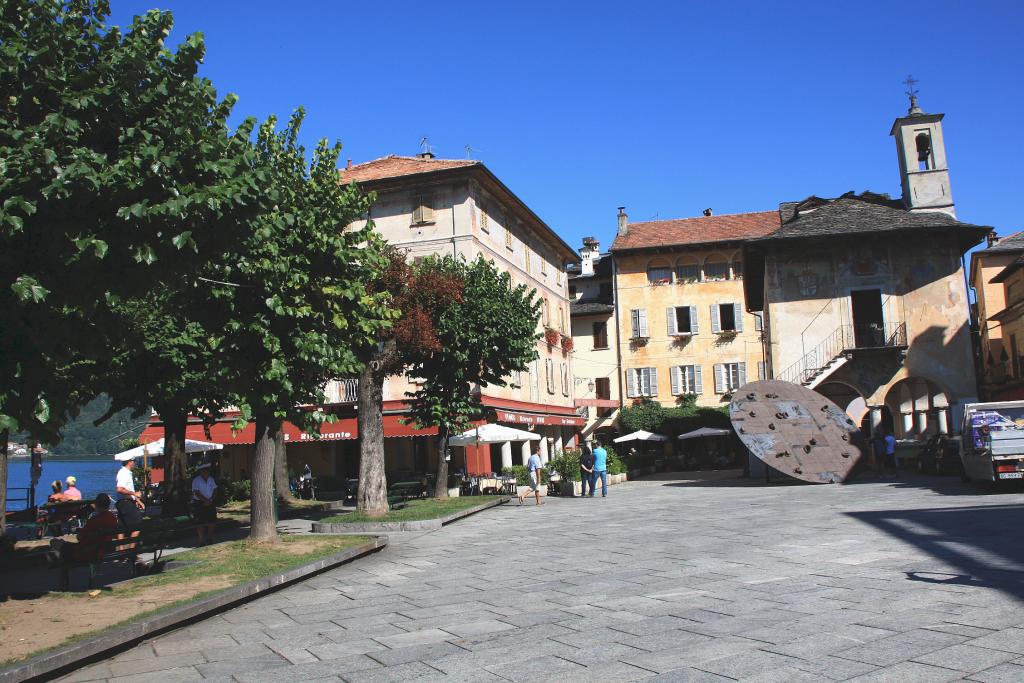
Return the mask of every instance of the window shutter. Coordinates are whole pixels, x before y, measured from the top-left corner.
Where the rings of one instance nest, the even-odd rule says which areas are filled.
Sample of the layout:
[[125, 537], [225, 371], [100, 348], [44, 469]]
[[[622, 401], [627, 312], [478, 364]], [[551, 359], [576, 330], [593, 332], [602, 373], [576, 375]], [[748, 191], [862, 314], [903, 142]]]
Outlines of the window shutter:
[[733, 304], [734, 308], [735, 332], [743, 332], [743, 314], [742, 305], [738, 303]]
[[562, 382], [562, 391], [563, 395], [568, 396], [569, 394], [569, 389], [568, 370], [567, 366], [564, 362], [561, 366]]
[[666, 309], [667, 333], [670, 336], [678, 334], [676, 312], [675, 308], [671, 307]]
[[547, 389], [549, 393], [554, 393], [553, 363], [552, 359], [546, 359], [545, 361], [546, 377]]
[[721, 324], [719, 307], [716, 303], [711, 306], [712, 332], [715, 333], [721, 333]]
[[640, 309], [631, 309], [632, 337], [636, 338], [641, 336], [640, 331]]
[[626, 373], [627, 395], [629, 397], [636, 397], [636, 369], [628, 369], [624, 372]]
[[649, 337], [648, 324], [646, 313], [646, 309], [639, 309], [640, 336], [645, 338]]
[[423, 223], [423, 207], [421, 197], [418, 196], [414, 196], [413, 201], [413, 211], [412, 222], [415, 223]]
[[421, 211], [421, 220], [424, 222], [432, 222], [434, 218], [433, 199], [430, 195], [425, 195], [420, 197]]
[[680, 379], [681, 369], [679, 366], [672, 366], [670, 369], [671, 393], [673, 395], [678, 395], [682, 393], [681, 383]]
[[699, 365], [693, 365], [693, 376], [694, 380], [693, 385], [694, 389], [694, 393], [699, 395], [703, 393], [702, 376], [702, 367]]
[[738, 363], [738, 385], [734, 388], [738, 389], [743, 386], [747, 383], [746, 376], [745, 362], [740, 362], [742, 363]]
[[481, 204], [480, 207], [480, 226], [483, 231], [489, 232], [489, 222], [488, 217], [487, 210], [485, 205]]
[[696, 306], [689, 306], [690, 324], [690, 331], [692, 335], [697, 335], [699, 332], [699, 327], [698, 310]]
[[649, 374], [650, 378], [649, 383], [649, 396], [657, 397], [658, 393], [657, 376], [657, 368], [649, 368]]
[[758, 373], [758, 380], [762, 380], [766, 379], [765, 364], [764, 360], [757, 363]]
[[755, 325], [755, 331], [762, 331], [763, 327], [763, 313], [754, 313]]
[[725, 379], [725, 368], [724, 364], [714, 364], [714, 375], [715, 393], [720, 394], [725, 393], [725, 388], [726, 384]]

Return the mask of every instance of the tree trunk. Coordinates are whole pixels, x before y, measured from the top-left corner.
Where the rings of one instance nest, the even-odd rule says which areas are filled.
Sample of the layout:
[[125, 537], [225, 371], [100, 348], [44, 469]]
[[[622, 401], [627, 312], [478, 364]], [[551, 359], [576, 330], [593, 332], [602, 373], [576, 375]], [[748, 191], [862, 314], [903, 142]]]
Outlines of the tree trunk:
[[382, 516], [388, 513], [387, 490], [382, 417], [383, 405], [383, 387], [384, 375], [379, 357], [380, 353], [375, 350], [359, 376], [358, 389], [358, 426], [360, 441], [360, 462], [357, 507], [359, 511], [371, 516]]
[[250, 506], [251, 512], [250, 539], [256, 541], [272, 541], [277, 538], [276, 523], [274, 516], [274, 490], [273, 479], [275, 463], [275, 449], [274, 436], [280, 428], [280, 421], [269, 411], [255, 413], [255, 452], [251, 480], [251, 497]]
[[165, 516], [177, 516], [187, 512], [190, 495], [187, 466], [188, 462], [185, 445], [187, 414], [183, 409], [160, 410], [160, 416], [164, 423], [164, 456], [166, 493], [163, 498], [162, 511]]
[[279, 499], [283, 501], [290, 502], [295, 500], [290, 490], [287, 463], [287, 449], [282, 425], [278, 429], [274, 437], [275, 451], [275, 483], [276, 493]]
[[448, 441], [449, 433], [446, 427], [442, 426], [440, 428], [437, 476], [434, 494], [434, 498], [445, 499], [448, 497], [448, 462], [446, 455], [448, 452]]
[[5, 429], [0, 432], [0, 539], [3, 539], [5, 533], [6, 493], [8, 473], [8, 461], [9, 431]]

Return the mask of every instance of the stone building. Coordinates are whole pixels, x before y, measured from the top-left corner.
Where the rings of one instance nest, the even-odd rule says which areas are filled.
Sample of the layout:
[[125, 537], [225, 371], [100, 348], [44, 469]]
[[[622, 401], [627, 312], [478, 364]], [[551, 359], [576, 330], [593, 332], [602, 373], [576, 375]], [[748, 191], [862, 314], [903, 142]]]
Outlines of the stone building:
[[962, 261], [965, 252], [982, 241], [991, 229], [962, 222], [955, 219], [940, 114], [924, 114], [913, 97], [909, 113], [894, 122], [890, 133], [896, 140], [903, 195], [900, 199], [868, 192], [829, 199], [814, 197], [779, 205], [780, 228], [767, 235], [746, 241], [744, 252], [747, 260], [746, 299], [749, 310], [764, 313], [769, 373], [776, 378], [797, 382], [823, 393], [871, 428], [893, 430], [898, 438], [914, 438], [955, 429], [963, 404], [977, 399], [969, 301]]
[[630, 223], [624, 209], [619, 210], [617, 235], [611, 249], [614, 260], [614, 292], [624, 401], [648, 397], [670, 408], [686, 395], [695, 394], [699, 405], [714, 406], [725, 404], [734, 389], [765, 374], [760, 315], [748, 312], [743, 299], [744, 264], [741, 244], [746, 240], [767, 235], [780, 226], [777, 211], [715, 216], [708, 209], [703, 217]]
[[613, 262], [610, 253], [601, 253], [599, 243], [594, 237], [586, 237], [580, 250], [580, 262], [569, 264], [567, 271], [569, 285], [571, 332], [573, 343], [573, 362], [575, 393], [575, 405], [586, 422], [581, 434], [585, 439], [598, 434], [609, 436], [616, 431], [621, 392], [618, 368], [618, 338], [614, 315]]
[[971, 252], [970, 283], [976, 293], [981, 397], [985, 400], [1005, 400], [1024, 398], [1024, 377], [1021, 372], [1020, 354], [1024, 349], [1024, 336], [1016, 328], [1020, 320], [1013, 317], [1013, 311], [1018, 308], [1023, 290], [1018, 281], [1019, 271], [1015, 270], [1003, 277], [1003, 271], [1024, 256], [1024, 232], [1019, 232], [1002, 239], [991, 236], [987, 249]]

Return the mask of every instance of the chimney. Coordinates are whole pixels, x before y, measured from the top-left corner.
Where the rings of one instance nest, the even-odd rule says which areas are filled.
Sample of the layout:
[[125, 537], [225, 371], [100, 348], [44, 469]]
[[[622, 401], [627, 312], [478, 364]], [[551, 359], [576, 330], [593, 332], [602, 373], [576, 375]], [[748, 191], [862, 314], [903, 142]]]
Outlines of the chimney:
[[353, 164], [352, 165], [352, 160], [350, 157], [347, 161], [346, 170], [351, 169]]
[[713, 215], [713, 211], [712, 208], [707, 208], [703, 210], [703, 216], [707, 217], [711, 217]]
[[998, 234], [994, 231], [990, 231], [987, 236], [987, 247], [991, 248], [997, 245], [1000, 241]]
[[628, 235], [628, 215], [626, 214], [624, 205], [623, 206], [618, 207], [618, 235], [623, 236]]
[[425, 152], [418, 153], [416, 157], [423, 159], [434, 159], [435, 155], [430, 151], [423, 151]]

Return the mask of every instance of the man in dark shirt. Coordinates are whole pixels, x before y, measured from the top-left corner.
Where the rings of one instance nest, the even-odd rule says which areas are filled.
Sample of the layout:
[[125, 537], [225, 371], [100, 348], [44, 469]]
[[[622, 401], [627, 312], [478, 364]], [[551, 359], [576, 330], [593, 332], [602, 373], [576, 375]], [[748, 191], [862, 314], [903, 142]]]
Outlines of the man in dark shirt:
[[582, 487], [582, 495], [586, 498], [589, 485], [591, 496], [594, 492], [595, 486], [595, 482], [593, 478], [594, 457], [590, 444], [585, 442], [581, 450], [580, 464]]

